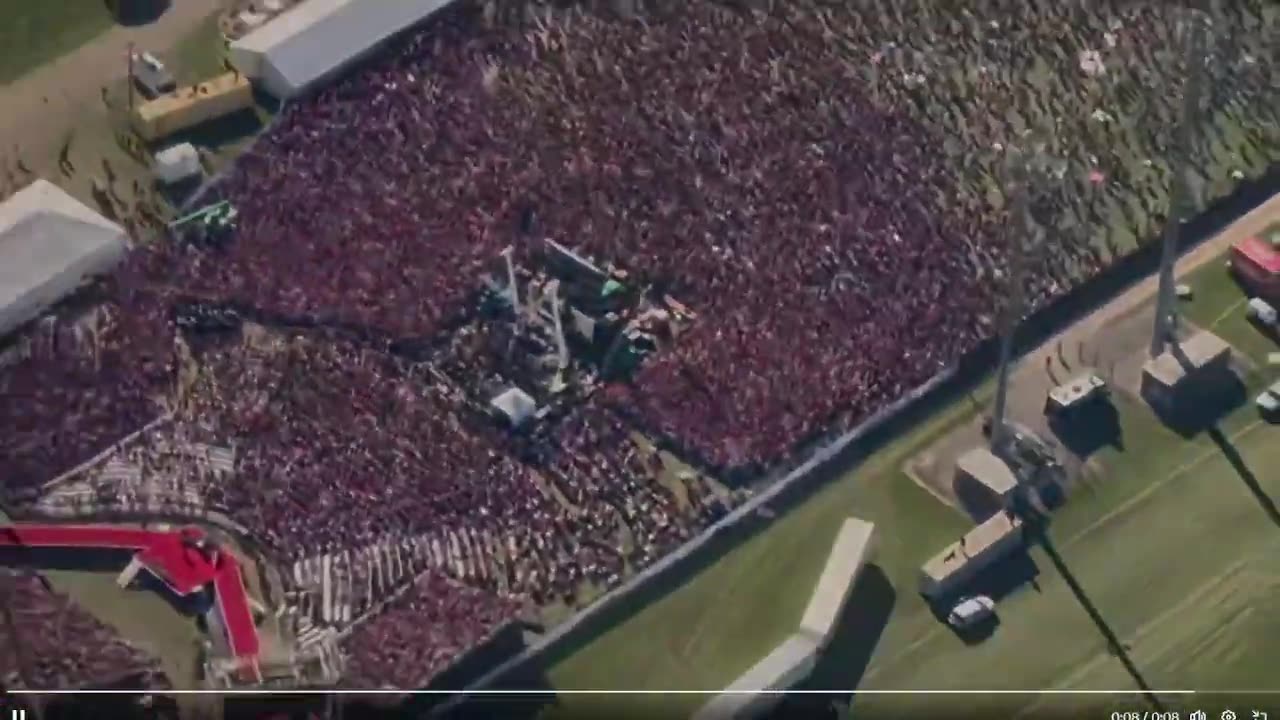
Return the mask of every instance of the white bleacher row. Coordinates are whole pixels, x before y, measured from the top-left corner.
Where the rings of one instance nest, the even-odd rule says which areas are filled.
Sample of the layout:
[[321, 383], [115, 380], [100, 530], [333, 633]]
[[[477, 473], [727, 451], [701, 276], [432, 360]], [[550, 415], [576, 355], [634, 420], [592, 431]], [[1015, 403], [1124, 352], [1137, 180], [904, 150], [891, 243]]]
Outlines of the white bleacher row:
[[339, 645], [341, 637], [336, 629], [314, 626], [307, 618], [302, 618], [299, 624], [294, 648], [293, 663], [296, 667], [312, 666], [316, 668], [316, 679], [325, 684], [336, 684], [345, 671], [345, 659]]
[[167, 422], [141, 435], [46, 491], [34, 504], [34, 510], [45, 514], [81, 516], [109, 510], [132, 512], [159, 512], [179, 510], [186, 513], [203, 514], [206, 504], [203, 489], [213, 483], [225, 481], [235, 470], [236, 454], [234, 449], [197, 442], [186, 437], [179, 424]]
[[[500, 538], [489, 532], [461, 526], [401, 539], [392, 538], [375, 545], [312, 556], [296, 561], [284, 576], [289, 612], [299, 633], [305, 625], [345, 630], [371, 614], [382, 604], [410, 585], [425, 571], [434, 570], [459, 580], [494, 585], [499, 594], [506, 595], [505, 555]], [[508, 538], [508, 547], [515, 547], [515, 538]]]

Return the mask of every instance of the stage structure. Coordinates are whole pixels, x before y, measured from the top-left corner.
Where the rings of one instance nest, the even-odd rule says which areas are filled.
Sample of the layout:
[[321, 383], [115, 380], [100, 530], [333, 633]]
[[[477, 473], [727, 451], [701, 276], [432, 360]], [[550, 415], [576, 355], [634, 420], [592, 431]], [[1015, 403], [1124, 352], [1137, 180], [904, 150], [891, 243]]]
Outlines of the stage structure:
[[674, 340], [695, 314], [670, 297], [660, 296], [634, 282], [625, 269], [583, 255], [549, 238], [522, 248], [507, 247], [484, 274], [477, 310], [453, 333], [439, 357], [438, 368], [450, 385], [462, 393], [473, 407], [511, 430], [537, 431], [538, 422], [594, 392], [604, 382], [629, 376], [649, 354]]

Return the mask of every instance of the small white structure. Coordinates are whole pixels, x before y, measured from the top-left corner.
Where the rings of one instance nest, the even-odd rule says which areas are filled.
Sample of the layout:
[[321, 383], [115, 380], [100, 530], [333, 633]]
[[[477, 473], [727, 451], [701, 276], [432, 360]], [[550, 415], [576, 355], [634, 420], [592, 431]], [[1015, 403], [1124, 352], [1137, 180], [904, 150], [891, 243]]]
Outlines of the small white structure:
[[507, 421], [511, 428], [518, 428], [537, 413], [537, 403], [532, 397], [518, 387], [511, 387], [502, 392], [490, 401], [490, 406]]
[[1199, 331], [1187, 340], [1174, 344], [1160, 355], [1146, 362], [1143, 367], [1141, 394], [1157, 411], [1168, 412], [1180, 409], [1208, 392], [1230, 373], [1231, 346], [1209, 331]]
[[785, 696], [772, 692], [791, 689], [811, 673], [816, 663], [820, 648], [808, 635], [802, 633], [791, 636], [775, 647], [773, 651], [733, 682], [724, 693], [714, 697], [693, 715], [693, 720], [739, 720], [760, 717], [776, 706]]
[[345, 69], [392, 36], [417, 24], [449, 4], [452, 0], [401, 0], [370, 2], [366, 0], [305, 0], [296, 6], [273, 18], [232, 43], [229, 49], [229, 60], [234, 67], [276, 97], [283, 99], [295, 97]]
[[1267, 417], [1271, 417], [1280, 416], [1280, 381], [1277, 381], [1257, 396], [1255, 400], [1255, 404], [1261, 414]]
[[875, 539], [875, 524], [856, 518], [848, 518], [842, 525], [834, 541], [825, 566], [815, 586], [808, 605], [800, 621], [800, 632], [810, 635], [821, 648], [825, 648], [830, 641], [858, 578], [874, 551]]
[[171, 185], [201, 176], [203, 172], [198, 151], [191, 143], [182, 143], [167, 148], [157, 153], [154, 157], [152, 168], [155, 175], [163, 183]]
[[1106, 382], [1094, 372], [1087, 372], [1073, 378], [1051, 390], [1046, 401], [1045, 414], [1054, 417], [1068, 418], [1071, 414], [1088, 405], [1093, 401], [1106, 395], [1107, 389]]
[[172, 74], [162, 62], [149, 52], [134, 53], [133, 66], [134, 79], [153, 97], [176, 89], [176, 82]]
[[1255, 297], [1249, 300], [1246, 310], [1246, 316], [1252, 321], [1267, 328], [1275, 329], [1280, 326], [1280, 312], [1268, 302], [1260, 298]]
[[969, 496], [979, 496], [986, 505], [993, 508], [1009, 507], [1011, 499], [1018, 486], [1018, 479], [1008, 464], [985, 447], [978, 447], [967, 452], [957, 459], [955, 485]]
[[48, 308], [74, 291], [89, 277], [106, 273], [120, 261], [127, 248], [127, 235], [123, 229], [83, 204], [52, 183], [39, 179], [0, 204], [0, 337], [38, 316]]

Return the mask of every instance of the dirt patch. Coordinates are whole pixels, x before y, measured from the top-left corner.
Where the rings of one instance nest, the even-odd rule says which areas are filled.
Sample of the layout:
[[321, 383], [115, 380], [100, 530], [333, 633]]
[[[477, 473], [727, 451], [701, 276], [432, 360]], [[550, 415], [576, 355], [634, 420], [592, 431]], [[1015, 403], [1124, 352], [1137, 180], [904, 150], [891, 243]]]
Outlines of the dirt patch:
[[55, 59], [0, 88], [0, 137], [5, 139], [0, 151], [0, 198], [6, 197], [38, 176], [54, 182], [91, 207], [102, 210], [91, 190], [93, 180], [117, 175], [118, 208], [133, 207], [139, 198], [132, 190], [135, 179], [145, 185], [150, 183], [150, 170], [131, 158], [117, 143], [115, 134], [125, 127], [127, 54], [130, 41], [139, 49], [162, 53], [178, 45], [213, 14], [225, 5], [227, 0], [185, 0], [174, 3], [156, 22], [136, 27], [116, 26], [71, 53]]

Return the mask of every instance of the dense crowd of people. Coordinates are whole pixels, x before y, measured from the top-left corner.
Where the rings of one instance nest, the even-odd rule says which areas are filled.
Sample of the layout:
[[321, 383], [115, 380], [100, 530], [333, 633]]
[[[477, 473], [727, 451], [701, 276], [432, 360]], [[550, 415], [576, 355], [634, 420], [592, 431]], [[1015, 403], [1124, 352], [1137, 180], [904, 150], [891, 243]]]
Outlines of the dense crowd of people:
[[70, 598], [54, 590], [41, 575], [0, 568], [0, 600], [11, 617], [0, 624], [0, 688], [67, 689], [111, 688], [119, 684], [131, 688], [161, 689], [170, 686], [157, 660], [132, 645]]
[[[620, 421], [606, 410], [590, 407], [575, 411], [535, 439], [514, 439], [465, 404], [456, 388], [443, 384], [430, 371], [344, 341], [299, 336], [275, 337], [257, 347], [235, 342], [207, 350], [200, 377], [182, 392], [179, 417], [220, 443], [235, 443], [235, 474], [207, 484], [207, 501], [249, 529], [282, 558], [296, 559], [430, 533], [446, 542], [452, 532], [468, 567], [484, 564], [484, 571], [457, 573], [446, 563], [443, 569], [485, 588], [543, 603], [555, 599], [572, 602], [582, 579], [609, 586], [620, 579], [623, 562], [642, 567], [707, 523], [709, 502], [678, 509]], [[631, 551], [619, 546], [616, 538], [624, 525], [637, 542]], [[473, 539], [496, 538], [497, 549]]]
[[176, 251], [166, 275], [192, 292], [232, 298], [287, 316], [337, 319], [401, 336], [429, 334], [475, 290], [479, 269], [508, 243], [548, 236], [637, 272], [698, 309], [703, 319], [678, 347], [641, 376], [634, 402], [649, 424], [689, 444], [720, 465], [774, 460], [841, 410], [873, 409], [927, 378], [989, 331], [990, 285], [975, 270], [971, 251], [989, 232], [980, 219], [952, 219], [932, 198], [947, 185], [949, 170], [929, 151], [930, 137], [916, 122], [875, 109], [850, 83], [832, 83], [822, 44], [778, 18], [748, 19], [700, 4], [670, 23], [650, 27], [589, 17], [538, 32], [477, 31], [461, 11], [442, 19], [395, 57], [293, 109], [241, 164], [221, 192], [239, 208], [241, 230], [225, 252]]
[[104, 297], [85, 314], [77, 311], [84, 308], [67, 308], [63, 314], [47, 316], [0, 354], [0, 465], [4, 468], [0, 492], [12, 499], [26, 495], [153, 420], [162, 410], [158, 398], [169, 389], [174, 369], [174, 331], [168, 308], [163, 303], [128, 288], [124, 271], [103, 288]]
[[372, 619], [357, 626], [343, 642], [344, 651], [356, 661], [348, 664], [349, 670], [343, 681], [346, 686], [361, 689], [413, 689], [425, 686], [430, 679], [459, 655], [484, 640], [506, 623], [518, 608], [513, 602], [496, 598], [434, 572], [427, 571], [405, 593]]
[[[1028, 192], [1048, 238], [1026, 289], [1034, 306], [1094, 274], [1118, 252], [1116, 212], [1134, 238], [1147, 237], [1165, 211], [1176, 92], [1154, 92], [1185, 72], [1171, 14], [1142, 3], [1004, 3], [1009, 14], [987, 17], [954, 4], [884, 2], [830, 7], [789, 4], [762, 15], [695, 1], [660, 19], [548, 15], [516, 27], [487, 27], [467, 5], [453, 7], [380, 60], [292, 106], [214, 191], [240, 213], [231, 239], [198, 247], [179, 237], [139, 249], [103, 287], [94, 310], [38, 323], [0, 353], [0, 491], [18, 499], [171, 409], [187, 437], [235, 449], [235, 472], [195, 479], [195, 493], [251, 531], [280, 558], [297, 559], [428, 534], [467, 546], [468, 563], [442, 563], [392, 609], [359, 625], [347, 644], [363, 684], [414, 683], [529, 602], [573, 601], [583, 587], [605, 587], [661, 556], [722, 514], [727, 505], [698, 481], [674, 486], [660, 457], [637, 444], [634, 429], [675, 441], [718, 469], [768, 467], [818, 432], [864, 418], [923, 382], [991, 334], [1004, 291], [1009, 249], [1000, 190], [1006, 149], [1040, 136], [1051, 159]], [[478, 419], [454, 381], [468, 374], [496, 381], [506, 372], [483, 347], [502, 338], [452, 329], [504, 246], [526, 258], [545, 237], [628, 270], [639, 282], [695, 308], [698, 318], [636, 375], [521, 439]], [[1216, 21], [1232, 40], [1218, 44], [1212, 100], [1245, 140], [1226, 146], [1249, 169], [1274, 157], [1280, 141], [1256, 127], [1273, 57], [1255, 0], [1244, 0]], [[366, 338], [435, 340], [455, 332], [439, 356], [418, 364], [341, 334], [251, 329], [206, 343], [180, 343], [173, 318], [177, 296], [252, 309], [263, 316], [363, 332]], [[1140, 132], [1122, 116], [1138, 105], [1156, 119]], [[1041, 86], [1027, 79], [1043, 57], [1054, 58]], [[1146, 221], [1124, 217], [1132, 207], [1145, 208]]]
[[[242, 231], [225, 253], [192, 253], [174, 262], [183, 286], [239, 298], [286, 315], [332, 318], [378, 328], [394, 336], [429, 335], [464, 302], [482, 266], [508, 244], [546, 236], [631, 269], [698, 308], [703, 319], [676, 349], [646, 369], [628, 400], [650, 428], [680, 440], [715, 467], [766, 466], [839, 418], [859, 420], [926, 379], [991, 333], [1005, 249], [1001, 213], [965, 172], [980, 167], [989, 179], [1003, 172], [996, 147], [1016, 144], [1021, 120], [998, 117], [992, 107], [1017, 107], [1034, 57], [1052, 57], [1048, 115], [1057, 119], [1063, 182], [1046, 199], [1051, 222], [1077, 194], [1093, 202], [1069, 234], [1053, 236], [1030, 289], [1037, 302], [1095, 273], [1106, 259], [1105, 245], [1088, 237], [1108, 207], [1103, 192], [1091, 192], [1087, 169], [1112, 174], [1102, 145], [1123, 146], [1124, 123], [1099, 121], [1073, 98], [1126, 97], [1154, 74], [1179, 76], [1177, 14], [1141, 4], [1099, 7], [1084, 14], [1042, 2], [1019, 5], [992, 25], [957, 8], [795, 7], [757, 15], [727, 11], [713, 3], [695, 3], [655, 23], [585, 14], [486, 30], [467, 8], [451, 10], [385, 60], [293, 107], [219, 191], [242, 211]], [[1108, 65], [1107, 78], [1090, 79], [1074, 64], [1093, 42]], [[1234, 9], [1223, 24], [1254, 40], [1262, 31], [1248, 20], [1250, 8]], [[952, 77], [960, 60], [988, 69], [982, 81]], [[1167, 123], [1153, 123], [1152, 157], [1170, 145]], [[1258, 92], [1258, 73], [1243, 65], [1239, 92]], [[912, 30], [911, 14], [923, 12], [928, 40]], [[901, 20], [881, 29], [874, 19], [886, 13]], [[1073, 33], [1051, 38], [1068, 20]], [[954, 111], [936, 101], [954, 95]]]

